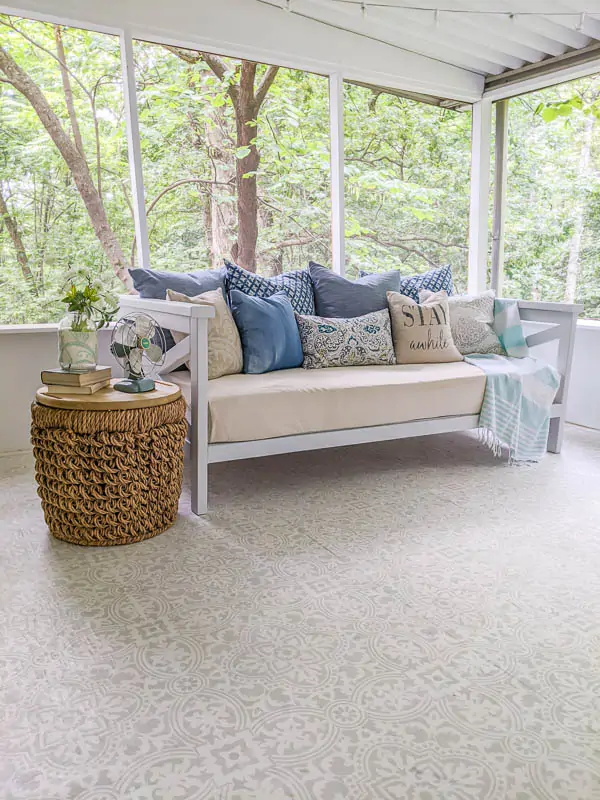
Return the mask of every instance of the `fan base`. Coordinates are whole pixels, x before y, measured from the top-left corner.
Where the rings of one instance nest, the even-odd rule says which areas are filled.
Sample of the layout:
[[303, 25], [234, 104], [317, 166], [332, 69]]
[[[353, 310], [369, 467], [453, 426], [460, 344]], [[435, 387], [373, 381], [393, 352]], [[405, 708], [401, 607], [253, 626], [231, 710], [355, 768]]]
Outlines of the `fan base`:
[[119, 381], [113, 385], [113, 389], [127, 393], [141, 393], [150, 391], [155, 389], [155, 383], [153, 379], [148, 377], [142, 378], [126, 378]]

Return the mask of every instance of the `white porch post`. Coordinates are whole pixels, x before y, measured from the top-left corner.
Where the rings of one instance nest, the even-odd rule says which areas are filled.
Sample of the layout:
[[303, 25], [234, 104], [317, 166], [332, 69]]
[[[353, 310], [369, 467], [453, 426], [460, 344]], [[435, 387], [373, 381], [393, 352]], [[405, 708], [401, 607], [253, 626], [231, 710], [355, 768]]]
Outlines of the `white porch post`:
[[147, 268], [150, 266], [149, 244], [147, 222], [145, 206], [145, 200], [137, 103], [132, 37], [128, 31], [124, 31], [120, 37], [124, 101], [128, 147], [128, 153], [137, 250], [139, 266]]
[[343, 81], [341, 75], [335, 73], [329, 75], [330, 117], [330, 149], [331, 183], [332, 267], [334, 272], [343, 276], [345, 272], [345, 216], [344, 205], [344, 146]]
[[495, 161], [493, 221], [492, 229], [491, 287], [499, 297], [502, 293], [502, 287], [504, 260], [504, 238], [507, 173], [508, 127], [509, 99], [504, 99], [496, 102], [495, 149]]
[[468, 293], [477, 293], [483, 291], [487, 284], [488, 217], [490, 165], [490, 147], [492, 104], [490, 100], [483, 99], [473, 104], [472, 117], [471, 183], [469, 228]]

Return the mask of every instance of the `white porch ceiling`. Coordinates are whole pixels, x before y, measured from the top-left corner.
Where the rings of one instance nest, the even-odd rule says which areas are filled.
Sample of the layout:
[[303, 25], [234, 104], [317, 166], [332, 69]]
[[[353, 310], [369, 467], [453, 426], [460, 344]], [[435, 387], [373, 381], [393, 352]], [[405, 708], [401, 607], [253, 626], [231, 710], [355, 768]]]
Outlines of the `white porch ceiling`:
[[600, 0], [567, 1], [541, 0], [526, 3], [509, 0], [387, 0], [326, 0], [325, 0], [251, 0], [287, 10], [290, 14], [312, 19], [337, 29], [341, 29], [472, 72], [487, 78], [535, 64], [600, 43]]

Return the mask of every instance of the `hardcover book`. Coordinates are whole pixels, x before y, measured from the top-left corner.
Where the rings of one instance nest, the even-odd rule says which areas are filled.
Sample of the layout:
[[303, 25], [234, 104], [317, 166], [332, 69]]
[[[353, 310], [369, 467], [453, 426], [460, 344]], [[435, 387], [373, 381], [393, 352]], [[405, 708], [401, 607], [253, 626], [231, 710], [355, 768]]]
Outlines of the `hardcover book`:
[[59, 368], [44, 370], [41, 374], [41, 380], [43, 384], [56, 386], [83, 387], [111, 378], [111, 368], [106, 366], [97, 366], [96, 368], [82, 373], [73, 372]]

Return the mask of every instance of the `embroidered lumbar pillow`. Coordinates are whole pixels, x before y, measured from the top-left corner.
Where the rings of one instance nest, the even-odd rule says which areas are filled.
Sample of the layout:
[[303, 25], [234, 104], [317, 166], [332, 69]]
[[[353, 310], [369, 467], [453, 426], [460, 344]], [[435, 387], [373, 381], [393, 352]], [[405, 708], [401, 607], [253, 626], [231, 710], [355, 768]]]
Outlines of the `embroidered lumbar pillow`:
[[304, 356], [303, 367], [309, 369], [329, 367], [383, 365], [396, 364], [391, 333], [390, 316], [388, 308], [357, 317], [346, 319], [296, 315]]
[[462, 356], [454, 344], [449, 319], [448, 299], [443, 298], [428, 305], [420, 305], [409, 297], [395, 292], [388, 292], [387, 296], [390, 312], [396, 361], [401, 364], [454, 362], [462, 360]]
[[[488, 290], [478, 295], [455, 295], [448, 298], [451, 331], [455, 345], [462, 355], [479, 354], [491, 354], [505, 355], [506, 353], [498, 337], [493, 328], [494, 322], [494, 290]], [[434, 293], [424, 290], [420, 291], [420, 300], [425, 306], [433, 302], [437, 302], [447, 296], [445, 291]]]

